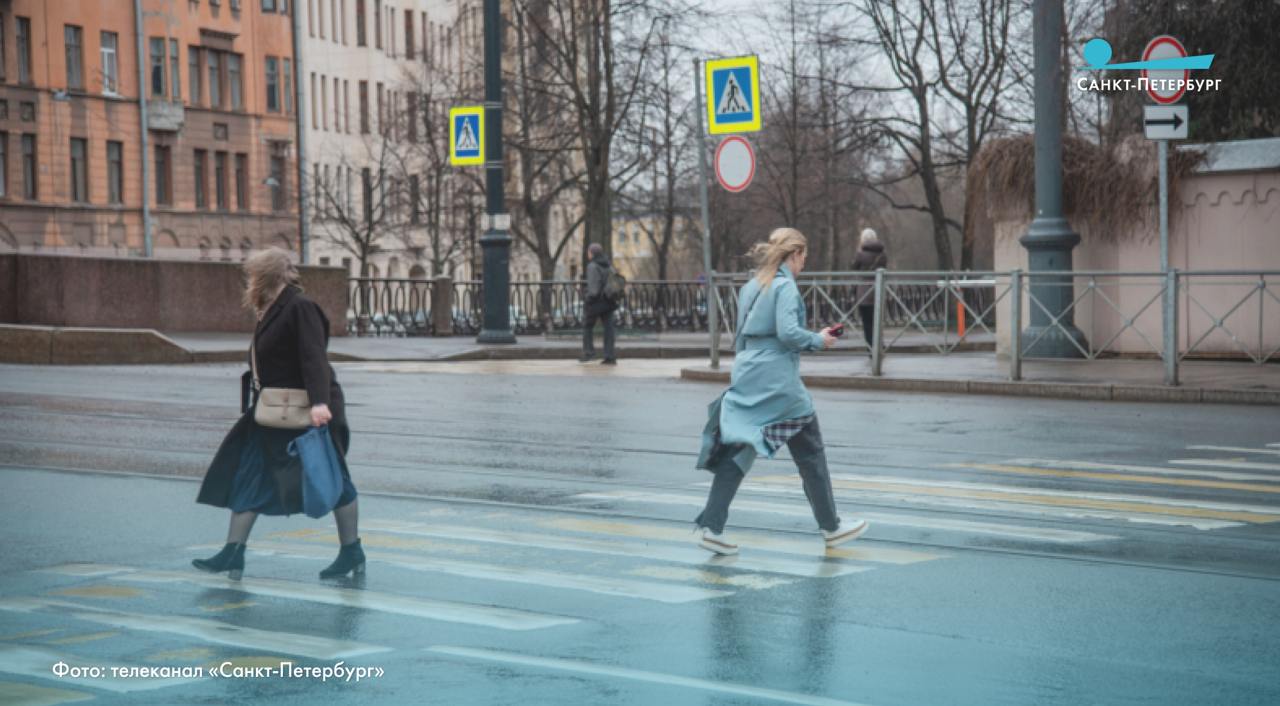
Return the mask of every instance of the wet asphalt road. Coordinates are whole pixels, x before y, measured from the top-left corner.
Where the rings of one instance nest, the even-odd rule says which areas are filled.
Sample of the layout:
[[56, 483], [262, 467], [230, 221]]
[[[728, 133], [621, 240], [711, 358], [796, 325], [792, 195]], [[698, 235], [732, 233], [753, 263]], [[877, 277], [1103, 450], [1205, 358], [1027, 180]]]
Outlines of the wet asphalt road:
[[[120, 704], [238, 703], [671, 704], [1280, 703], [1280, 411], [1271, 408], [1071, 402], [1008, 398], [815, 391], [842, 516], [870, 518], [871, 532], [848, 548], [824, 553], [792, 467], [785, 458], [758, 464], [735, 504], [728, 529], [744, 548], [737, 559], [714, 560], [691, 544], [691, 522], [705, 493], [707, 476], [692, 469], [705, 408], [719, 388], [670, 380], [678, 361], [626, 361], [616, 372], [559, 362], [337, 366], [349, 398], [353, 475], [362, 493], [362, 536], [371, 560], [365, 579], [321, 583], [315, 574], [335, 553], [331, 520], [263, 517], [251, 538], [246, 577], [239, 583], [190, 571], [188, 560], [215, 552], [225, 532], [225, 513], [194, 504], [195, 482], [236, 414], [239, 369], [232, 365], [125, 368], [0, 368], [0, 527], [4, 528], [0, 588], [0, 703], [62, 703], [85, 697]], [[179, 680], [56, 677], [52, 666], [265, 668], [283, 661], [305, 668], [345, 663], [384, 671], [357, 684], [282, 676]]]

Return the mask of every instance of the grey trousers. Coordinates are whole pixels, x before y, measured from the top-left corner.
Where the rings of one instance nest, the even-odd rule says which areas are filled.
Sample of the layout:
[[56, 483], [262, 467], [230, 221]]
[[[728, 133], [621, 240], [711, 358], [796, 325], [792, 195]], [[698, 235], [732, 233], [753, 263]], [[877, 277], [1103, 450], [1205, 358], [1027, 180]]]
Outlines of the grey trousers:
[[604, 358], [610, 360], [615, 359], [615, 327], [614, 314], [611, 310], [607, 312], [593, 312], [586, 314], [583, 336], [583, 356], [594, 356], [594, 327], [597, 320], [602, 322], [604, 330], [603, 336], [604, 352]]
[[[824, 530], [833, 531], [838, 527], [839, 522], [819, 424], [816, 418], [788, 441], [788, 447], [802, 480], [805, 493], [819, 527]], [[700, 527], [706, 527], [717, 533], [722, 533], [727, 520], [729, 507], [745, 475], [731, 459], [737, 447], [727, 446], [710, 463], [714, 476], [706, 505], [694, 522]]]

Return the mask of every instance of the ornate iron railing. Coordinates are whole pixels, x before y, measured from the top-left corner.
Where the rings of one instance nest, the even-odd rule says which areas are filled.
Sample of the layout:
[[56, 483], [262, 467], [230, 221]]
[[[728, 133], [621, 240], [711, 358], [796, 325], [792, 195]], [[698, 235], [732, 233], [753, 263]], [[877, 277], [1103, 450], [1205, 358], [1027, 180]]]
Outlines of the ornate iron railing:
[[[655, 332], [677, 330], [706, 331], [705, 286], [697, 281], [656, 281], [642, 280], [628, 282], [625, 294], [616, 314], [620, 328]], [[554, 281], [516, 282], [511, 284], [509, 317], [515, 335], [542, 334], [560, 330], [580, 329], [584, 324], [585, 282], [559, 280]], [[453, 326], [455, 334], [474, 335], [480, 331], [483, 321], [482, 281], [457, 281], [453, 288]]]
[[347, 314], [347, 331], [353, 335], [394, 336], [434, 335], [435, 331], [432, 320], [432, 281], [414, 279], [353, 278], [349, 282], [349, 308]]

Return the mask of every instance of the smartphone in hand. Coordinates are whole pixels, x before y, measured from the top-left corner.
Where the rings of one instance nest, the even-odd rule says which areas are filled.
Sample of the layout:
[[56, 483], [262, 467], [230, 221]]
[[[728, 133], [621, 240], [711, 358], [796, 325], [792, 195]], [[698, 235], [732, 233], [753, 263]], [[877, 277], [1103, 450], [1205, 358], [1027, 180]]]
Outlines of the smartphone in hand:
[[831, 336], [838, 338], [844, 334], [844, 323], [839, 323], [829, 327], [828, 332]]

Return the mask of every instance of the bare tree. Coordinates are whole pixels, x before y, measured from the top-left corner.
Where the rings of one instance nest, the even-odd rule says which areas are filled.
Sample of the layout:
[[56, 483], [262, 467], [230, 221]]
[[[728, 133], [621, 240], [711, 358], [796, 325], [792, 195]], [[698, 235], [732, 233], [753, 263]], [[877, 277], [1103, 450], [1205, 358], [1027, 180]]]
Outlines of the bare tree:
[[337, 178], [327, 180], [313, 180], [312, 188], [321, 227], [316, 229], [318, 238], [351, 254], [358, 264], [360, 277], [369, 277], [369, 257], [383, 250], [388, 238], [394, 237], [404, 225], [395, 217], [396, 205], [404, 198], [397, 178], [396, 147], [393, 141], [382, 136], [374, 136], [364, 141], [363, 148], [356, 154], [344, 153], [336, 155], [329, 162], [336, 165]]

